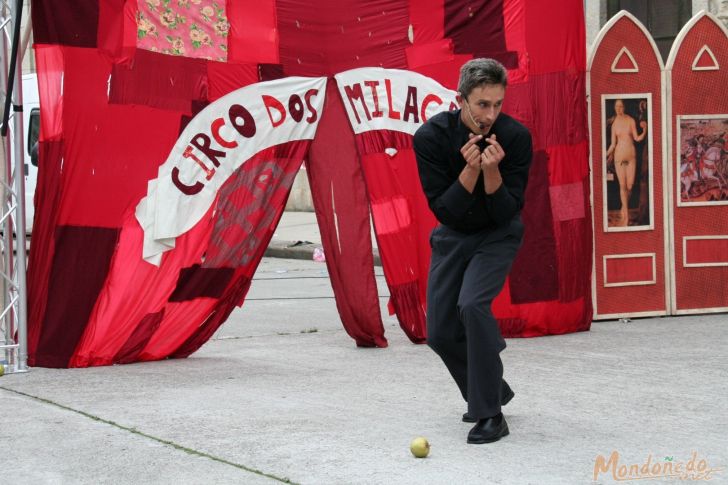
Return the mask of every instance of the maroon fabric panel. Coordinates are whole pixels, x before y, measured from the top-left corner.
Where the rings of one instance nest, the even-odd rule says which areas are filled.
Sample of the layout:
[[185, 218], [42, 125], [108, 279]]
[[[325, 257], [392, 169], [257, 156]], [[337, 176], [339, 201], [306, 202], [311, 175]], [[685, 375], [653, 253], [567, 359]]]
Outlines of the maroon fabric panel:
[[585, 101], [586, 83], [586, 75], [582, 72], [555, 72], [545, 74], [533, 75], [529, 76], [527, 100], [529, 98], [532, 106], [532, 119], [528, 125], [534, 135], [534, 149], [563, 145], [575, 145], [589, 139], [587, 113], [587, 105]]
[[182, 112], [190, 112], [192, 100], [207, 100], [208, 85], [207, 74], [207, 60], [166, 55], [145, 50], [137, 49], [133, 62], [126, 64], [113, 64], [109, 101], [113, 104], [136, 104]]
[[172, 358], [186, 358], [201, 347], [227, 319], [236, 306], [241, 305], [250, 287], [251, 279], [244, 276], [239, 276], [236, 282], [227, 290], [225, 295], [219, 301], [210, 317], [176, 350], [169, 356]]
[[285, 77], [283, 65], [279, 64], [259, 64], [258, 68], [259, 72], [259, 81], [266, 81], [278, 79]]
[[57, 44], [80, 47], [97, 47], [97, 32], [99, 16], [99, 0], [32, 0], [32, 6], [31, 10], [34, 42], [40, 44]]
[[66, 367], [85, 328], [90, 314], [105, 280], [118, 237], [118, 229], [70, 226], [59, 226], [56, 232], [56, 242], [51, 270], [46, 313], [43, 322], [42, 331], [34, 358], [35, 364], [42, 367]]
[[191, 114], [184, 114], [180, 116], [180, 121], [179, 132], [180, 136], [191, 120], [200, 112], [211, 103], [204, 101], [193, 100], [190, 104], [191, 110]]
[[[561, 293], [559, 301], [566, 302], [572, 301], [582, 298], [590, 302], [591, 286], [592, 254], [592, 225], [589, 212], [586, 217], [559, 222], [559, 238], [561, 259], [559, 268]], [[584, 186], [584, 206], [589, 208], [589, 187], [590, 181], [587, 177], [583, 182]]]
[[318, 223], [326, 256], [326, 261], [343, 326], [358, 346], [369, 347], [373, 346], [386, 347], [374, 273], [369, 212], [364, 178], [358, 159], [354, 138], [335, 81], [331, 78], [328, 83], [325, 105], [315, 138], [311, 146], [307, 163], [307, 171]]
[[528, 127], [532, 134], [534, 150], [547, 149], [555, 146], [568, 145], [576, 145], [588, 139], [585, 96], [586, 88], [586, 79], [584, 73], [556, 72], [529, 76], [528, 82], [509, 85], [503, 105], [503, 111], [514, 117]]
[[34, 356], [41, 332], [42, 322], [45, 314], [54, 250], [54, 233], [59, 211], [59, 202], [61, 195], [61, 170], [64, 142], [60, 141], [39, 141], [39, 169], [34, 201], [35, 210], [27, 273], [28, 293], [28, 334], [29, 362], [31, 366], [35, 365]]
[[549, 195], [548, 158], [545, 151], [534, 152], [525, 199], [525, 204], [522, 214], [522, 220], [526, 228], [522, 246], [513, 264], [510, 276], [510, 290], [512, 303], [517, 304], [556, 300], [559, 294], [558, 263]]
[[447, 0], [444, 5], [445, 23], [445, 36], [453, 40], [455, 54], [471, 54], [475, 57], [489, 57], [497, 59], [509, 69], [518, 68], [518, 56], [516, 51], [507, 52], [506, 44], [502, 0]]
[[225, 289], [232, 278], [235, 272], [234, 268], [203, 268], [198, 264], [191, 267], [182, 269], [179, 276], [176, 287], [169, 298], [169, 302], [178, 302], [190, 300], [201, 297], [218, 298], [222, 295]]
[[114, 364], [124, 364], [136, 362], [139, 354], [146, 346], [148, 342], [161, 323], [164, 313], [164, 308], [160, 312], [147, 314], [139, 323], [122, 347], [113, 358]]

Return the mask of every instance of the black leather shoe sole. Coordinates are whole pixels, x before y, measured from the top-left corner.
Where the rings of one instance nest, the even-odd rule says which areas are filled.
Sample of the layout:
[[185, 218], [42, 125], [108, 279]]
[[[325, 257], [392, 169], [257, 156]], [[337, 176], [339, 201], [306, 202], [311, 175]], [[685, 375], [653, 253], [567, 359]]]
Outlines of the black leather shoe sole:
[[507, 424], [504, 422], [502, 429], [496, 434], [492, 436], [484, 437], [471, 437], [469, 434], [467, 441], [468, 444], [480, 444], [491, 443], [497, 441], [506, 436], [509, 435], [509, 430]]
[[[509, 386], [508, 390], [509, 392], [505, 395], [504, 395], [502, 399], [501, 406], [507, 405], [513, 398], [515, 394]], [[468, 423], [474, 423], [478, 420], [472, 417], [467, 413], [467, 412], [462, 415], [462, 421]]]

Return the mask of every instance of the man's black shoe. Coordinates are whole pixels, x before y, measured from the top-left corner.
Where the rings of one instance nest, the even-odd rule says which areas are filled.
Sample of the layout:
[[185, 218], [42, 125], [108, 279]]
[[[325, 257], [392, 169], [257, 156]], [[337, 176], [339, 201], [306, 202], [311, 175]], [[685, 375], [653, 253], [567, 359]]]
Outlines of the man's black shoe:
[[467, 443], [472, 444], [481, 444], [494, 442], [509, 434], [509, 430], [505, 419], [502, 413], [500, 413], [493, 417], [479, 420], [468, 434]]
[[[504, 380], [504, 387], [503, 394], [501, 402], [501, 406], [505, 406], [511, 401], [515, 394]], [[471, 423], [475, 423], [477, 420], [473, 417], [471, 417], [467, 412], [463, 414], [462, 419], [463, 422]]]

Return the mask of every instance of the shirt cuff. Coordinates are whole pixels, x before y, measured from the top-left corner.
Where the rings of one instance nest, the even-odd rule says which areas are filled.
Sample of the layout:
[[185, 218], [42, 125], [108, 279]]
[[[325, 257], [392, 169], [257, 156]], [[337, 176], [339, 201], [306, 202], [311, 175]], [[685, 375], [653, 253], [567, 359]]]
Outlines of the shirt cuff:
[[475, 198], [474, 194], [468, 192], [458, 179], [442, 194], [441, 201], [443, 205], [451, 214], [457, 218], [463, 217], [470, 208]]
[[505, 184], [501, 183], [497, 190], [491, 194], [486, 193], [486, 199], [488, 199], [493, 203], [497, 205], [501, 204], [505, 202], [510, 198], [510, 194], [505, 186]]

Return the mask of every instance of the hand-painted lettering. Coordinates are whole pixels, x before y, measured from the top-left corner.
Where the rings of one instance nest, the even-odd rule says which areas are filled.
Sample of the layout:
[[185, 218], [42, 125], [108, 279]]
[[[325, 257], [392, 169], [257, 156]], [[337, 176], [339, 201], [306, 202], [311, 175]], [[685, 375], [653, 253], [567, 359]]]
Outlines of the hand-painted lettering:
[[190, 144], [200, 150], [208, 159], [212, 161], [215, 166], [219, 168], [220, 164], [218, 157], [223, 158], [225, 157], [225, 152], [211, 148], [211, 138], [206, 134], [202, 133], [198, 133], [190, 140]]
[[385, 79], [385, 86], [388, 103], [388, 115], [390, 119], [398, 120], [402, 117], [400, 113], [394, 109], [393, 104], [392, 92], [391, 81], [390, 79]]
[[443, 103], [441, 98], [436, 95], [431, 93], [426, 96], [423, 100], [421, 108], [420, 118], [423, 123], [427, 121], [428, 117], [427, 117], [426, 113], [428, 106], [432, 103], [436, 103], [439, 107]]
[[203, 189], [204, 185], [200, 181], [196, 182], [192, 185], [185, 184], [179, 179], [179, 175], [180, 171], [178, 167], [174, 167], [171, 174], [171, 178], [174, 184], [180, 191], [186, 195], [194, 195], [198, 193]]
[[234, 104], [229, 109], [228, 115], [232, 125], [243, 137], [250, 138], [254, 136], [257, 130], [254, 118], [246, 108], [238, 104]]
[[294, 94], [289, 97], [288, 106], [289, 112], [294, 121], [299, 122], [303, 119], [304, 110], [303, 103], [299, 95]]
[[224, 118], [216, 118], [211, 125], [211, 130], [213, 137], [217, 143], [221, 145], [222, 147], [231, 149], [237, 147], [238, 143], [235, 141], [229, 141], [224, 139], [220, 134], [220, 130], [225, 124]]
[[183, 153], [183, 157], [188, 158], [192, 158], [203, 170], [206, 174], [206, 180], [210, 180], [215, 173], [215, 169], [211, 169], [206, 166], [201, 160], [194, 155], [193, 150], [191, 146], [187, 146]]
[[372, 119], [365, 101], [363, 92], [361, 84], [356, 83], [352, 86], [344, 86], [345, 92], [355, 116], [358, 123], [362, 123], [355, 105], [353, 100], [359, 100], [359, 101], [368, 121]]
[[417, 88], [413, 86], [408, 86], [407, 94], [404, 111], [403, 117], [403, 121], [408, 122], [411, 114], [414, 118], [414, 122], [419, 124], [419, 119], [417, 107]]
[[314, 107], [311, 103], [311, 98], [318, 94], [318, 89], [310, 89], [305, 93], [304, 98], [308, 110], [311, 114], [306, 118], [307, 123], [312, 123], [316, 121], [318, 117], [318, 113]]
[[379, 100], [377, 91], [377, 87], [380, 83], [377, 81], [365, 81], [364, 84], [371, 89], [372, 96], [374, 105], [374, 111], [372, 111], [372, 117], [377, 118], [383, 116], [383, 112], [379, 110]]
[[[286, 117], [286, 111], [284, 106], [279, 100], [272, 96], [266, 95], [261, 95], [268, 114], [270, 120], [273, 127], [276, 127], [280, 125], [285, 121]], [[278, 120], [274, 119], [273, 112], [272, 114], [271, 109], [278, 111]]]

